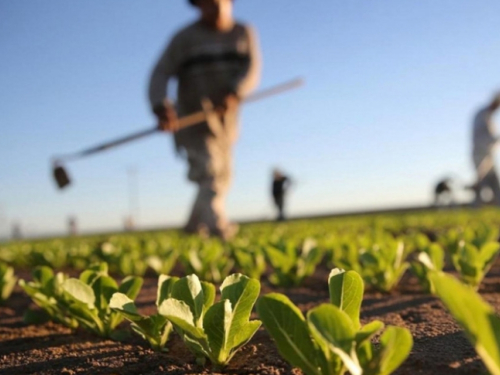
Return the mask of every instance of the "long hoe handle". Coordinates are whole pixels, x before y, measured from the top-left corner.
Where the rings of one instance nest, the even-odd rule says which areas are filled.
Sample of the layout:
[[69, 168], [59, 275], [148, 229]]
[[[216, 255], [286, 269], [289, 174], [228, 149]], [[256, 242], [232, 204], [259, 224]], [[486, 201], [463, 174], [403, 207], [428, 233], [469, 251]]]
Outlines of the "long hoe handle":
[[[133, 133], [123, 137], [83, 150], [73, 154], [64, 155], [53, 159], [58, 162], [63, 160], [67, 161], [80, 158], [104, 151], [109, 149], [150, 135], [158, 132], [156, 125], [155, 127]], [[298, 78], [258, 92], [248, 97], [244, 100], [244, 103], [256, 102], [281, 93], [291, 90], [300, 86], [303, 84], [303, 80]], [[201, 111], [183, 117], [179, 119], [179, 128], [184, 128], [204, 122], [207, 116], [207, 112]]]

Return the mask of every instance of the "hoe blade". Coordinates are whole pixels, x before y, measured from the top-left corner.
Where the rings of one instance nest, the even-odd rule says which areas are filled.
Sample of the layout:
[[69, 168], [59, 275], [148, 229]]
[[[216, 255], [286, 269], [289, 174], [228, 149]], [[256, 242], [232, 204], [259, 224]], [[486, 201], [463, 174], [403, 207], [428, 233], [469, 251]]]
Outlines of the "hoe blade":
[[59, 189], [63, 189], [71, 183], [70, 179], [65, 169], [61, 166], [54, 166], [53, 172], [54, 178], [57, 184]]

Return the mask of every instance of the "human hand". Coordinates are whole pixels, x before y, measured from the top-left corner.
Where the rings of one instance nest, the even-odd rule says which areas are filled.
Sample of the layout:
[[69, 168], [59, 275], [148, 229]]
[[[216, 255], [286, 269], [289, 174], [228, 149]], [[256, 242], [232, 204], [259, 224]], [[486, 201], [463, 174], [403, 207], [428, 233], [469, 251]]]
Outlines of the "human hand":
[[240, 98], [234, 93], [230, 93], [224, 98], [223, 107], [224, 112], [228, 112], [235, 111], [238, 107], [240, 103]]
[[153, 108], [153, 111], [156, 116], [158, 120], [158, 130], [168, 132], [174, 132], [178, 130], [178, 124], [179, 126], [178, 120], [177, 113], [173, 105], [167, 101], [163, 103], [158, 105]]

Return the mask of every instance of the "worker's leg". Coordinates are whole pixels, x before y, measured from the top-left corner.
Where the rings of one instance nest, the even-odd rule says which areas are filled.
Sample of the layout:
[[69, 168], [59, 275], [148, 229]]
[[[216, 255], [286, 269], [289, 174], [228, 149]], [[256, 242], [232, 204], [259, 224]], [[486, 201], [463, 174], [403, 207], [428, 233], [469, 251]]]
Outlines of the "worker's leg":
[[188, 179], [194, 182], [198, 185], [198, 191], [191, 212], [188, 222], [185, 227], [185, 231], [191, 233], [197, 233], [201, 230], [203, 201], [207, 200], [202, 197], [207, 194], [205, 181], [208, 179], [206, 169], [207, 169], [206, 162], [208, 158], [208, 154], [203, 144], [191, 145], [185, 148], [189, 165]]
[[207, 139], [207, 147], [210, 157], [212, 174], [213, 178], [210, 185], [214, 194], [211, 200], [207, 205], [208, 209], [206, 213], [207, 222], [210, 222], [209, 229], [211, 233], [226, 238], [230, 237], [235, 233], [232, 233], [235, 228], [231, 226], [227, 217], [225, 204], [231, 181], [232, 159], [232, 144], [225, 138], [214, 138]]
[[284, 196], [283, 194], [279, 194], [274, 196], [275, 202], [278, 210], [278, 214], [277, 221], [280, 221], [284, 220], [284, 211], [283, 213], [284, 205]]
[[485, 177], [484, 182], [489, 186], [492, 191], [493, 195], [493, 201], [496, 205], [500, 205], [500, 185], [499, 181], [498, 176], [495, 169], [494, 168], [490, 170], [490, 171]]
[[197, 196], [187, 225], [185, 229], [189, 232], [198, 232], [201, 228], [205, 228], [212, 234], [219, 235], [226, 238], [226, 233], [229, 229], [229, 224], [225, 212], [225, 201], [230, 184], [231, 164], [231, 145], [223, 139], [213, 137], [209, 137], [203, 141], [203, 145], [198, 145], [194, 148], [187, 147], [186, 149], [190, 166], [189, 179], [197, 183], [199, 187]]

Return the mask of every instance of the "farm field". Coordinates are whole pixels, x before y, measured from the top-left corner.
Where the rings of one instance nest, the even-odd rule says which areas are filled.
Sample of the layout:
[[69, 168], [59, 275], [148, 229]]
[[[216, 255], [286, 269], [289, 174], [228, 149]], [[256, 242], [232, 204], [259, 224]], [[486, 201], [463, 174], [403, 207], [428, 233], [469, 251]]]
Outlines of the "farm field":
[[[143, 278], [144, 282], [134, 302], [141, 315], [156, 314], [158, 275], [165, 274], [181, 277], [194, 273], [202, 280], [213, 282], [218, 287], [227, 275], [238, 272], [261, 280], [260, 297], [274, 292], [284, 294], [305, 314], [321, 304], [330, 304], [329, 274], [334, 267], [358, 271], [364, 280], [365, 288], [360, 315], [362, 327], [377, 319], [388, 325], [409, 329], [414, 339], [409, 356], [393, 374], [487, 374], [488, 370], [461, 328], [439, 298], [425, 290], [412, 265], [419, 265], [420, 253], [427, 252], [434, 262], [434, 250], [429, 250], [432, 244], [438, 244], [443, 249], [444, 271], [468, 282], [496, 312], [500, 312], [500, 262], [496, 257], [498, 253], [498, 230], [500, 226], [500, 212], [492, 209], [477, 211], [459, 209], [441, 211], [300, 221], [283, 224], [268, 223], [245, 225], [236, 239], [224, 245], [217, 241], [183, 236], [174, 231], [60, 239], [31, 242], [14, 242], [0, 245], [0, 260], [13, 266], [18, 279], [30, 281], [36, 266], [46, 266], [75, 278], [97, 262], [108, 262], [110, 275], [118, 281], [131, 274]], [[218, 368], [209, 361], [202, 365], [176, 332], [170, 335], [163, 352], [153, 350], [145, 340], [133, 332], [128, 321], [124, 321], [117, 327], [128, 334], [118, 341], [96, 335], [81, 324], [75, 330], [55, 321], [42, 321], [43, 314], [19, 283], [0, 307], [0, 374], [204, 374], [221, 373], [244, 374], [302, 374], [301, 370], [295, 368], [282, 358], [264, 323], [223, 369]], [[471, 278], [464, 269], [457, 268], [458, 245], [462, 243], [493, 247], [490, 266], [485, 267], [485, 277]], [[376, 270], [375, 263], [402, 274], [381, 276]], [[386, 258], [374, 260], [384, 249], [388, 249]], [[253, 308], [250, 321], [259, 319], [259, 313]], [[28, 325], [23, 318], [27, 311], [31, 311]], [[376, 334], [372, 340], [377, 348], [380, 336]]]

